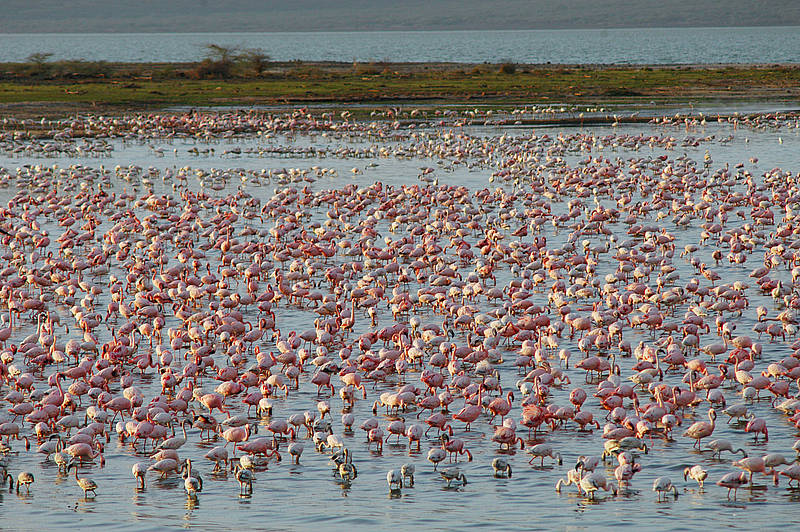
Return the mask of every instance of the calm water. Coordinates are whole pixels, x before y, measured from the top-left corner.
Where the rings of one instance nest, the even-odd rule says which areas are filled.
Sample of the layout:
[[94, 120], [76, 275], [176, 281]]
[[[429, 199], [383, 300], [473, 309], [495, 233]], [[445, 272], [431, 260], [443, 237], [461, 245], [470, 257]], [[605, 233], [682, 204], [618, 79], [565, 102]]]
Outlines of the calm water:
[[53, 59], [76, 59], [133, 62], [179, 62], [194, 61], [204, 57], [206, 44], [260, 48], [276, 60], [343, 61], [450, 62], [469, 63], [513, 61], [522, 63], [611, 64], [649, 64], [796, 63], [800, 57], [799, 27], [744, 27], [740, 28], [677, 28], [565, 30], [491, 31], [235, 33], [128, 34], [0, 34], [0, 61], [21, 61], [33, 53], [53, 53]]
[[[629, 524], [664, 529], [685, 529], [690, 517], [694, 526], [750, 528], [755, 521], [773, 527], [794, 526], [800, 516], [800, 494], [783, 484], [763, 490], [740, 490], [738, 502], [726, 501], [725, 490], [711, 483], [732, 469], [727, 453], [721, 461], [691, 450], [692, 441], [679, 435], [694, 419], [704, 417], [708, 405], [702, 404], [675, 432], [675, 441], [654, 440], [652, 453], [641, 458], [645, 470], [636, 476], [625, 496], [593, 503], [577, 496], [572, 489], [556, 495], [552, 487], [581, 454], [598, 455], [603, 447], [600, 435], [561, 429], [545, 436], [564, 453], [564, 465], [530, 466], [525, 453], [508, 456], [514, 467], [513, 479], [494, 479], [489, 464], [498, 452], [485, 416], [467, 433], [460, 422], [454, 428], [476, 456], [474, 462], [461, 464], [470, 481], [464, 488], [447, 490], [424, 456], [436, 444], [433, 434], [423, 442], [422, 453], [410, 453], [406, 442], [386, 444], [381, 455], [367, 449], [362, 431], [344, 436], [360, 472], [351, 486], [341, 486], [334, 478], [325, 455], [316, 453], [308, 441], [300, 465], [292, 465], [283, 445], [284, 461], [258, 473], [253, 497], [240, 498], [236, 482], [229, 476], [212, 476], [210, 464], [201, 458], [210, 446], [199, 443], [198, 430], [191, 429], [181, 456], [192, 458], [205, 477], [205, 487], [195, 503], [188, 500], [177, 477], [159, 480], [151, 473], [146, 491], [136, 490], [130, 471], [131, 465], [146, 458], [113, 437], [106, 449], [107, 466], [81, 469], [101, 486], [96, 499], [85, 500], [71, 477], [58, 476], [54, 465], [32, 452], [8, 455], [10, 471], [29, 470], [37, 477], [29, 495], [0, 491], [0, 529], [99, 527], [134, 530], [188, 527], [211, 529], [242, 527], [288, 530], [323, 529], [423, 529], [428, 530], [501, 529], [505, 530], [610, 528]], [[420, 166], [438, 166], [434, 158], [299, 157], [262, 155], [222, 156], [223, 151], [237, 148], [315, 147], [321, 149], [387, 147], [358, 138], [297, 134], [292, 137], [244, 138], [206, 144], [187, 141], [112, 142], [115, 149], [108, 158], [0, 156], [0, 167], [16, 168], [28, 163], [64, 167], [75, 163], [108, 168], [133, 164], [161, 169], [180, 167], [254, 170], [323, 167], [337, 169], [340, 177], [324, 177], [309, 186], [316, 190], [342, 187], [351, 180], [364, 187], [377, 181], [393, 185], [416, 183]], [[713, 169], [759, 157], [758, 163], [745, 163], [755, 177], [776, 166], [795, 172], [800, 141], [796, 129], [756, 131], [711, 123], [695, 129], [641, 125], [590, 129], [564, 128], [536, 129], [537, 134], [655, 135], [675, 137], [675, 148], [643, 147], [635, 150], [621, 146], [596, 147], [591, 155], [623, 160], [666, 155], [672, 160], [684, 155], [702, 164], [706, 149], [713, 158]], [[797, 431], [764, 400], [749, 407], [769, 422], [770, 442], [755, 444], [739, 425], [726, 425], [722, 414], [714, 437], [731, 439], [752, 453], [781, 452], [790, 458]], [[737, 267], [724, 262], [717, 269], [726, 281], [741, 280], [749, 284], [750, 309], [738, 322], [738, 333], [746, 335], [754, 323], [754, 307], [765, 304], [775, 314], [773, 302], [753, 288], [748, 273], [758, 265], [761, 247], [746, 264]], [[451, 171], [435, 170], [440, 183], [465, 185], [472, 190], [509, 184], [487, 183], [495, 168], [456, 166]], [[315, 409], [316, 391], [304, 375], [300, 389], [274, 401], [276, 418]], [[417, 465], [416, 487], [403, 490], [401, 497], [390, 497], [386, 491], [385, 472], [408, 461]], [[532, 129], [475, 126], [459, 130], [499, 147], [513, 138], [531, 137]], [[277, 317], [282, 331], [309, 329], [315, 313], [280, 304]], [[682, 497], [659, 504], [650, 489], [655, 477], [669, 475], [677, 484]], [[710, 478], [704, 493], [680, 479], [683, 467], [697, 463], [709, 470]], [[225, 189], [233, 193], [239, 187], [265, 202], [279, 184], [265, 181], [260, 185], [233, 179]], [[370, 406], [378, 393], [397, 389], [393, 382], [368, 387], [370, 398], [355, 405], [356, 426], [371, 415]], [[553, 390], [552, 403], [566, 404], [569, 391], [577, 385], [592, 391], [581, 370], [569, 369], [572, 385]], [[766, 345], [757, 369], [791, 354], [790, 341]], [[518, 376], [512, 364], [516, 354], [508, 350], [499, 370], [504, 389], [513, 389]], [[698, 241], [701, 229], [696, 222], [684, 229], [669, 228], [677, 235], [676, 250]], [[159, 392], [158, 378], [151, 373], [135, 380], [147, 399]], [[676, 254], [674, 262], [682, 285], [697, 272]], [[544, 229], [550, 248], [562, 244], [568, 235], [547, 224]], [[341, 400], [332, 398], [334, 430], [341, 435]], [[625, 336], [633, 344], [650, 338], [645, 331], [626, 329]], [[575, 167], [588, 153], [567, 150], [564, 162]], [[596, 271], [601, 278], [615, 269], [615, 262], [606, 256]], [[153, 178], [156, 193], [174, 194], [172, 183]], [[200, 157], [189, 154], [188, 149], [215, 147], [215, 154]], [[13, 341], [26, 337], [35, 326], [28, 324], [14, 331]], [[592, 396], [585, 406], [602, 422], [603, 414]], [[393, 323], [384, 305], [378, 309], [380, 326]], [[355, 333], [369, 331], [369, 320], [359, 316]], [[114, 179], [115, 191], [131, 190], [132, 183]], [[385, 220], [377, 224], [382, 236], [401, 237], [402, 233], [388, 233]], [[498, 286], [505, 286], [511, 278], [507, 268], [498, 275]], [[739, 401], [734, 388], [724, 389], [730, 405]], [[18, 190], [14, 186], [1, 192], [3, 205]], [[697, 252], [701, 259], [710, 263], [711, 245]], [[245, 413], [238, 400], [229, 400], [233, 414]], [[578, 354], [576, 342], [563, 338], [561, 345]], [[705, 137], [698, 147], [683, 142], [686, 137]], [[439, 316], [422, 312], [423, 323], [441, 321]], [[53, 305], [65, 322], [70, 317], [66, 307]], [[677, 385], [682, 375], [670, 372], [665, 381]], [[42, 220], [53, 237], [63, 230]], [[623, 376], [629, 375], [632, 359], [623, 359]], [[98, 309], [105, 309], [108, 293], [99, 296]], [[482, 300], [480, 307], [486, 312], [497, 305]], [[195, 178], [185, 184], [194, 191], [201, 187]], [[520, 420], [519, 399], [510, 416]], [[418, 383], [419, 373], [411, 372], [407, 382]], [[10, 418], [3, 402], [0, 423]], [[315, 211], [314, 219], [323, 222], [325, 211]], [[781, 269], [774, 274], [786, 280], [790, 273]], [[152, 148], [163, 148], [166, 157], [157, 157]], [[686, 309], [681, 306], [673, 320], [679, 321]], [[389, 419], [380, 412], [381, 426], [385, 428]], [[208, 378], [204, 388], [211, 389], [217, 384]], [[407, 413], [405, 421], [416, 422], [414, 413]], [[553, 208], [560, 213], [566, 208], [563, 202]], [[226, 193], [205, 189], [215, 197]], [[176, 370], [185, 362], [180, 358], [175, 361]], [[168, 318], [167, 327], [175, 325], [175, 318]], [[140, 218], [150, 211], [138, 208]], [[362, 172], [352, 178], [354, 166]], [[251, 222], [257, 228], [272, 227]], [[337, 256], [337, 262], [353, 259]], [[461, 332], [455, 342], [464, 343]]]

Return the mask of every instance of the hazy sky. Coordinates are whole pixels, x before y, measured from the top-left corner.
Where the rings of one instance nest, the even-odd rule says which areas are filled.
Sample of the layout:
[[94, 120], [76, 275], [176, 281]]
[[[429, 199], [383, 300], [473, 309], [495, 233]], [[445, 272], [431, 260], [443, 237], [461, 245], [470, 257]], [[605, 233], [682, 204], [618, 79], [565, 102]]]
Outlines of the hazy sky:
[[470, 29], [529, 29], [641, 27], [684, 27], [800, 25], [800, 0], [506, 0], [492, 1], [468, 0], [120, 0], [0, 0], [0, 33], [53, 32], [210, 32], [263, 31], [327, 31]]

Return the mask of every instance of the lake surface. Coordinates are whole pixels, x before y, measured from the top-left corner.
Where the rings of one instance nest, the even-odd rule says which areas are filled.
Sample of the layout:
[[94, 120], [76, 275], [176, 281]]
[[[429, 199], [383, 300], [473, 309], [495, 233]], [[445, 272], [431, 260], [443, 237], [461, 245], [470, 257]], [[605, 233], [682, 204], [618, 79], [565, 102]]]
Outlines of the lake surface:
[[[357, 426], [372, 415], [372, 403], [383, 392], [395, 392], [404, 381], [422, 387], [419, 370], [411, 370], [402, 379], [393, 374], [384, 382], [367, 382], [368, 399], [355, 402], [355, 433], [343, 432], [339, 378], [332, 378], [338, 394], [331, 399], [333, 429], [351, 450], [359, 475], [351, 484], [338, 481], [328, 464], [328, 454], [316, 452], [308, 439], [299, 465], [292, 465], [284, 443], [280, 445], [284, 461], [257, 472], [253, 495], [241, 497], [232, 474], [213, 474], [204, 453], [225, 441], [201, 442], [199, 429], [189, 428], [187, 444], [179, 451], [204, 475], [205, 487], [196, 500], [188, 499], [176, 474], [162, 480], [150, 472], [146, 490], [137, 489], [130, 467], [150, 454], [112, 436], [105, 448], [106, 467], [93, 463], [79, 471], [99, 483], [98, 497], [85, 499], [71, 476], [58, 473], [54, 464], [16, 441], [4, 461], [12, 474], [26, 469], [37, 477], [29, 493], [0, 491], [0, 528], [66, 530], [81, 526], [132, 530], [192, 527], [203, 529], [392, 529], [453, 530], [608, 529], [626, 525], [662, 529], [685, 529], [688, 525], [713, 528], [794, 527], [800, 515], [800, 491], [756, 475], [757, 489], [740, 489], [736, 503], [714, 482], [733, 469], [729, 453], [718, 459], [692, 449], [693, 441], [680, 435], [693, 421], [705, 419], [708, 401], [688, 410], [670, 440], [654, 437], [649, 454], [638, 457], [643, 469], [618, 498], [603, 494], [592, 502], [568, 487], [559, 495], [552, 488], [581, 455], [599, 455], [603, 447], [602, 431], [579, 432], [572, 423], [526, 443], [551, 442], [564, 456], [563, 466], [547, 458], [543, 468], [523, 451], [499, 452], [487, 414], [483, 414], [467, 432], [463, 422], [453, 422], [456, 437], [463, 438], [475, 459], [458, 461], [470, 482], [448, 489], [425, 457], [439, 443], [433, 431], [423, 439], [420, 453], [392, 437], [378, 453]], [[562, 171], [592, 167], [589, 157], [615, 162], [624, 169], [648, 159], [647, 180], [657, 184], [659, 172], [691, 163], [702, 173], [707, 158], [711, 174], [740, 164], [759, 184], [772, 168], [797, 172], [798, 120], [765, 121], [757, 127], [722, 122], [538, 128], [514, 126], [515, 119], [531, 116], [500, 114], [490, 116], [448, 115], [440, 126], [378, 126], [367, 136], [367, 126], [312, 129], [296, 127], [263, 135], [242, 133], [210, 139], [176, 138], [165, 130], [151, 138], [108, 139], [113, 149], [104, 157], [54, 151], [46, 157], [27, 151], [0, 153], [0, 166], [13, 174], [26, 165], [62, 168], [58, 198], [74, 196], [84, 187], [97, 187], [98, 180], [86, 177], [95, 171], [110, 170], [108, 193], [144, 195], [147, 189], [182, 200], [177, 194], [206, 192], [211, 198], [199, 208], [200, 231], [226, 206], [211, 201], [244, 192], [264, 205], [279, 188], [344, 191], [348, 182], [363, 190], [379, 182], [383, 187], [459, 185], [470, 190], [472, 204], [505, 235], [504, 243], [531, 242], [534, 236], [512, 237], [509, 232], [531, 221], [512, 217], [507, 228], [497, 219], [505, 208], [483, 203], [474, 194], [483, 189], [515, 191], [514, 181], [497, 176], [518, 146], [526, 146], [533, 175], [560, 176]], [[691, 257], [712, 265], [726, 283], [746, 282], [750, 307], [740, 316], [724, 314], [737, 325], [736, 333], [753, 335], [757, 306], [765, 306], [771, 318], [783, 309], [757, 287], [749, 272], [763, 263], [764, 243], [757, 244], [745, 264], [712, 261], [716, 245], [707, 240], [690, 258], [678, 256], [687, 245], [701, 243], [702, 219], [681, 227], [645, 211], [638, 224], [660, 224], [677, 238], [671, 261], [682, 287], [695, 277], [708, 284], [690, 263]], [[720, 412], [713, 438], [728, 438], [754, 456], [779, 451], [793, 461], [797, 429], [765, 399], [747, 404], [750, 411], [768, 422], [769, 442], [758, 441]], [[609, 242], [612, 254], [600, 255], [596, 277], [601, 280], [619, 266], [611, 256], [628, 239], [629, 223], [610, 223], [615, 239], [592, 233], [570, 238], [571, 229], [541, 224], [548, 248]], [[603, 425], [605, 416], [583, 371], [573, 366], [581, 358], [577, 339], [566, 334], [557, 341], [574, 355], [566, 370], [572, 384], [552, 387], [549, 403], [567, 406], [570, 390], [582, 386], [590, 395], [584, 406]], [[273, 398], [273, 420], [316, 409], [318, 396], [310, 360], [297, 388]], [[515, 384], [521, 377], [514, 365], [519, 349], [498, 346], [504, 362], [495, 364], [504, 392], [517, 394], [510, 417], [520, 423], [522, 395]], [[318, 312], [281, 301], [274, 308], [282, 334], [311, 329]], [[417, 465], [415, 487], [389, 494], [385, 472], [404, 463]], [[375, 327], [361, 309], [347, 342], [395, 322], [386, 305], [379, 304]], [[763, 354], [752, 374], [791, 354], [792, 337], [772, 343], [762, 336]], [[3, 173], [0, 203], [46, 193]], [[409, 236], [410, 224], [390, 229], [390, 219], [375, 217], [375, 245]], [[67, 303], [47, 303], [72, 333], [57, 329], [57, 343], [81, 337]], [[146, 404], [161, 391], [157, 371], [149, 368], [144, 376], [130, 372]], [[330, 265], [349, 265], [356, 259], [342, 248], [327, 263], [315, 265], [316, 288], [327, 295], [330, 289], [321, 273]], [[658, 503], [650, 486], [659, 476], [670, 476], [681, 497]], [[271, 214], [263, 219], [241, 216], [232, 225], [237, 235], [246, 228], [262, 232], [275, 226]], [[101, 289], [94, 304], [103, 315], [109, 300], [109, 277], [85, 272], [87, 280]], [[682, 478], [683, 467], [700, 464], [710, 472], [704, 492]], [[49, 234], [57, 253], [56, 237], [64, 232], [56, 216], [40, 213], [37, 224]], [[504, 456], [514, 465], [513, 479], [494, 479], [490, 463], [497, 456]], [[650, 345], [663, 334], [625, 327], [624, 338], [634, 346], [642, 340]], [[109, 217], [125, 209], [98, 210], [97, 247], [113, 224]], [[335, 218], [326, 207], [290, 207], [310, 212], [306, 227]], [[407, 423], [418, 423], [415, 410], [390, 416], [379, 407], [377, 416], [383, 429], [402, 415]], [[37, 328], [28, 317], [14, 328], [10, 342], [18, 344]], [[497, 288], [519, 280], [508, 264], [497, 264]], [[443, 252], [466, 280], [481, 256], [477, 259], [459, 265], [453, 249]], [[581, 200], [593, 209], [596, 202], [612, 209], [617, 202], [588, 190]], [[729, 405], [740, 402], [741, 385], [728, 381], [721, 389]], [[410, 315], [440, 325], [443, 317], [424, 304]], [[750, 207], [732, 210], [725, 230], [743, 226]], [[153, 214], [147, 204], [130, 199], [126, 206], [142, 220]], [[116, 318], [94, 330], [102, 343], [124, 320]], [[483, 313], [502, 307], [502, 302], [479, 297], [473, 304]], [[547, 305], [549, 280], [529, 297], [539, 305]], [[335, 222], [342, 227], [373, 215], [366, 209]], [[0, 389], [0, 424], [11, 420], [4, 397], [10, 386]], [[226, 401], [232, 415], [246, 414], [246, 408], [237, 396]], [[566, 195], [551, 203], [554, 214], [564, 214], [572, 197]], [[220, 255], [212, 248], [202, 260], [216, 274]], [[56, 370], [50, 365], [35, 380], [35, 389], [48, 390], [46, 378]], [[666, 321], [681, 323], [690, 305], [680, 304]], [[702, 336], [701, 345], [717, 340], [711, 311], [705, 318], [712, 333]], [[109, 273], [122, 278], [129, 272], [112, 256]], [[779, 267], [769, 274], [791, 285], [790, 269]], [[625, 381], [636, 358], [617, 358]], [[267, 233], [239, 237], [240, 241], [274, 242]], [[668, 371], [663, 382], [681, 386], [682, 372]], [[171, 368], [178, 375], [187, 363], [179, 352]], [[252, 307], [243, 310], [248, 321], [257, 322], [261, 315]], [[277, 351], [274, 341], [267, 338], [257, 344], [265, 351]], [[452, 342], [466, 346], [466, 331], [456, 330]], [[179, 319], [167, 312], [165, 329], [180, 326]], [[200, 382], [207, 392], [219, 383], [209, 376]], [[172, 267], [178, 249], [164, 241]], [[270, 436], [264, 419], [251, 418], [260, 424], [259, 436]], [[432, 221], [441, 205], [425, 204]], [[581, 309], [599, 299], [589, 298], [571, 305]], [[612, 479], [616, 460], [601, 469]], [[119, 378], [109, 384], [113, 395], [120, 394]], [[141, 166], [143, 175], [128, 175], [131, 165]], [[215, 361], [223, 368], [228, 358], [217, 352]], [[140, 352], [149, 352], [146, 339], [138, 340]], [[428, 285], [411, 280], [410, 292]], [[318, 174], [321, 168], [336, 170], [337, 176]], [[459, 410], [464, 400], [456, 398], [450, 412]], [[31, 425], [25, 422], [20, 433], [31, 436]], [[463, 237], [475, 245], [478, 236], [471, 232]], [[743, 176], [730, 189], [743, 191]], [[331, 358], [339, 364], [338, 347], [331, 349]], [[79, 416], [91, 400], [84, 395]], [[255, 361], [251, 350], [243, 370]], [[26, 368], [19, 353], [13, 364]], [[649, 199], [636, 193], [633, 203]], [[519, 197], [512, 206], [525, 209]], [[655, 277], [643, 281], [655, 288]], [[245, 294], [242, 282], [233, 290]], [[91, 246], [74, 251], [84, 255]], [[451, 238], [439, 237], [443, 247]]]
[[135, 62], [189, 62], [204, 58], [207, 44], [248, 48], [260, 48], [275, 60], [336, 61], [450, 62], [461, 63], [502, 62], [572, 64], [654, 64], [797, 63], [800, 52], [797, 36], [800, 32], [799, 27], [743, 27], [739, 28], [657, 28], [635, 29], [492, 31], [243, 33], [111, 34], [0, 34], [0, 62], [22, 61], [33, 53], [54, 53], [52, 59], [80, 59], [94, 61]]

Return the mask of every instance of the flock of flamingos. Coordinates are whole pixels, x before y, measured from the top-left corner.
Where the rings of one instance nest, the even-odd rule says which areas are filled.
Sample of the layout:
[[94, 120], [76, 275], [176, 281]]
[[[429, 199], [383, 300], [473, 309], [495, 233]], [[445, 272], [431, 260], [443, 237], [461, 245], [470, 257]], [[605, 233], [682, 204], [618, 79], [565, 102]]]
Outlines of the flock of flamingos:
[[[1, 353], [0, 476], [16, 492], [46, 490], [54, 475], [74, 477], [78, 495], [103, 497], [106, 447], [113, 444], [135, 459], [129, 488], [145, 490], [153, 479], [179, 475], [188, 498], [203, 497], [203, 476], [231, 476], [246, 497], [272, 469], [314, 453], [328, 454], [335, 481], [355, 488], [375, 455], [396, 455], [397, 466], [385, 475], [391, 493], [436, 484], [458, 491], [468, 482], [464, 462], [483, 467], [509, 482], [553, 467], [563, 476], [554, 488], [609, 501], [635, 484], [659, 445], [685, 449], [681, 475], [654, 480], [657, 500], [720, 485], [719, 497], [736, 497], [739, 488], [777, 489], [800, 481], [796, 457], [768, 451], [769, 431], [777, 424], [800, 424], [800, 342], [797, 338], [800, 301], [800, 232], [797, 178], [785, 169], [756, 170], [756, 158], [734, 165], [716, 165], [712, 148], [725, 139], [690, 134], [698, 122], [666, 120], [662, 135], [524, 134], [487, 138], [458, 128], [460, 115], [408, 116], [392, 110], [370, 123], [301, 111], [275, 116], [256, 113], [148, 115], [21, 124], [0, 133], [0, 150], [21, 165], [0, 171], [8, 202], [0, 209]], [[234, 167], [244, 158], [268, 154], [296, 161], [308, 156], [356, 162], [351, 175], [321, 166], [256, 170]], [[117, 141], [146, 144], [164, 168], [102, 165]], [[395, 184], [369, 181], [369, 172], [389, 158], [425, 164]], [[195, 160], [213, 152], [231, 162], [227, 168], [176, 167], [169, 160], [190, 145]], [[731, 118], [737, 129], [796, 127], [792, 117]], [[38, 452], [58, 468], [20, 470], [20, 455]], [[594, 441], [594, 455], [576, 454], [568, 444], [572, 434]], [[463, 168], [479, 185], [443, 184], [452, 172]], [[47, 157], [85, 157], [98, 164], [53, 165]], [[263, 138], [258, 148], [237, 148], [237, 138]], [[285, 138], [329, 140], [314, 148]], [[699, 161], [678, 153], [709, 148]], [[736, 439], [719, 438], [721, 426]], [[617, 147], [637, 156], [621, 159]], [[487, 439], [472, 446], [477, 431]]]

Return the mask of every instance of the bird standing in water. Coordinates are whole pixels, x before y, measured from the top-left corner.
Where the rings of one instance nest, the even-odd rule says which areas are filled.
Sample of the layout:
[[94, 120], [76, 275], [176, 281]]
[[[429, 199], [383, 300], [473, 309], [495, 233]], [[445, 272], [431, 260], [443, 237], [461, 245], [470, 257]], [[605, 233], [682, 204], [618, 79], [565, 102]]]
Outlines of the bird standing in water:
[[467, 485], [467, 480], [465, 475], [459, 468], [455, 467], [456, 468], [447, 468], [439, 471], [440, 475], [447, 481], [447, 488], [451, 487], [451, 483], [455, 480], [456, 481], [461, 481], [463, 486]]
[[192, 475], [192, 462], [189, 458], [185, 462], [186, 469], [184, 473], [184, 488], [188, 497], [195, 498], [198, 492], [202, 491], [202, 484], [199, 479]]
[[675, 500], [678, 496], [677, 488], [673, 485], [671, 480], [667, 477], [658, 477], [654, 482], [653, 487], [653, 491], [657, 492], [658, 500], [661, 500], [662, 495], [667, 495], [671, 491], [673, 492]]
[[400, 471], [393, 469], [388, 472], [386, 477], [388, 486], [390, 491], [399, 490], [403, 488], [403, 477]]
[[699, 465], [696, 465], [690, 468], [688, 467], [684, 469], [684, 477], [685, 481], [689, 477], [698, 482], [701, 492], [704, 487], [704, 482], [708, 475], [708, 472]]
[[497, 457], [492, 460], [492, 465], [494, 472], [494, 476], [498, 478], [506, 477], [507, 478], [512, 478], [512, 469], [510, 464], [505, 458], [501, 457]]
[[98, 487], [96, 483], [91, 479], [83, 477], [79, 478], [78, 475], [78, 468], [77, 464], [73, 463], [68, 466], [67, 472], [69, 475], [69, 470], [74, 467], [75, 471], [75, 478], [76, 482], [80, 488], [84, 490], [84, 498], [88, 497], [88, 492], [92, 492], [94, 498], [96, 495], [96, 490]]
[[20, 487], [22, 485], [24, 485], [26, 489], [26, 493], [29, 493], [29, 486], [33, 483], [35, 479], [33, 474], [29, 472], [22, 472], [18, 474], [17, 481], [17, 493], [19, 493]]

